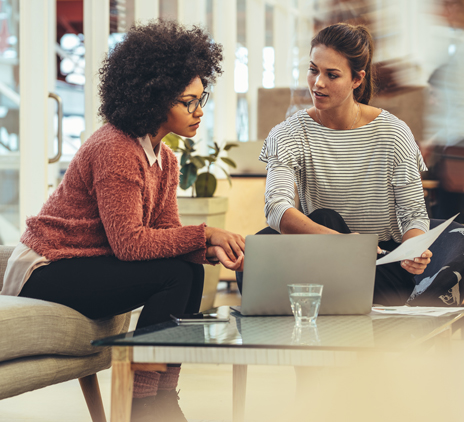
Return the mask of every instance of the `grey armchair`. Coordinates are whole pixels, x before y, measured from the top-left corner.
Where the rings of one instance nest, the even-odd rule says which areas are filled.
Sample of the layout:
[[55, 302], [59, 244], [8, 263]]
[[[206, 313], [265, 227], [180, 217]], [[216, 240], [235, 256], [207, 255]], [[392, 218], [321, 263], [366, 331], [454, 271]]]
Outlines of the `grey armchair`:
[[[0, 400], [51, 385], [74, 379], [79, 379], [93, 422], [106, 422], [96, 373], [111, 366], [111, 350], [107, 348], [97, 348], [90, 345], [91, 340], [119, 334], [127, 331], [130, 320], [130, 313], [106, 319], [91, 320], [71, 308], [54, 303], [22, 297], [0, 296]], [[0, 245], [0, 290], [3, 284], [3, 277], [8, 259], [14, 248]]]

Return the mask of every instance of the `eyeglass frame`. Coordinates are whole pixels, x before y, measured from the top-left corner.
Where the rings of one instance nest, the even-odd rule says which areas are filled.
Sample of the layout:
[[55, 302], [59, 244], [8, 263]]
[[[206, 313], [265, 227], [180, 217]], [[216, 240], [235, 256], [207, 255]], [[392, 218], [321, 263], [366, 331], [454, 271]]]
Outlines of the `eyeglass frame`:
[[[176, 100], [177, 103], [181, 103], [182, 104], [186, 107], [189, 114], [193, 114], [197, 109], [200, 104], [202, 108], [206, 105], [206, 104], [209, 98], [210, 93], [205, 91], [206, 92], [203, 92], [200, 98], [195, 98], [187, 102], [185, 101], [180, 100]], [[197, 101], [197, 105], [195, 106], [194, 110], [190, 111], [190, 106], [193, 102]], [[202, 101], [204, 103], [201, 105]]]

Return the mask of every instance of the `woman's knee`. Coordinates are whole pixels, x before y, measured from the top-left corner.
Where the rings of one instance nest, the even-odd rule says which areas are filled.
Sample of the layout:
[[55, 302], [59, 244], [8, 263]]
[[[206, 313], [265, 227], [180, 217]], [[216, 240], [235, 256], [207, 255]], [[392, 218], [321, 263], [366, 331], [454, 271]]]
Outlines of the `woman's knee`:
[[263, 229], [256, 233], [256, 235], [274, 234], [280, 234], [279, 232], [275, 230], [270, 227], [267, 227]]
[[309, 217], [310, 218], [314, 221], [319, 223], [319, 221], [324, 221], [328, 219], [343, 219], [340, 214], [336, 211], [332, 209], [322, 208], [318, 209], [317, 209], [310, 214]]
[[203, 289], [205, 274], [204, 266], [202, 264], [190, 263], [188, 264], [190, 265], [192, 272], [192, 288], [194, 289], [201, 290], [202, 292]]
[[307, 217], [316, 223], [329, 228], [337, 231], [341, 233], [351, 233], [343, 218], [337, 211], [330, 209], [324, 208], [315, 210]]
[[178, 285], [182, 287], [191, 286], [194, 281], [194, 275], [195, 269], [189, 264], [191, 263], [178, 259], [173, 259], [169, 269], [169, 275], [166, 279], [166, 284], [171, 286]]

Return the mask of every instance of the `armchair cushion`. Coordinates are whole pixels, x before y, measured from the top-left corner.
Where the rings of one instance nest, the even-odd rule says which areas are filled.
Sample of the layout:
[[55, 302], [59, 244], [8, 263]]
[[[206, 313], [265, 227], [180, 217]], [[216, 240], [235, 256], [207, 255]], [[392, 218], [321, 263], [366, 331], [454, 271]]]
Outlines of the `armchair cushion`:
[[126, 315], [120, 315], [113, 318], [94, 320], [87, 318], [78, 312], [66, 306], [50, 302], [30, 298], [9, 296], [0, 296], [0, 362], [22, 357], [52, 354], [56, 355], [83, 356], [98, 353], [101, 349], [94, 347], [90, 344], [91, 340], [106, 337], [122, 332], [126, 322]]
[[107, 349], [93, 355], [77, 357], [49, 355], [20, 358], [0, 363], [0, 400], [6, 398], [11, 397], [51, 385], [94, 374], [111, 366], [111, 350]]
[[14, 249], [14, 247], [10, 246], [2, 246], [4, 245], [0, 246], [0, 290], [2, 289], [3, 285], [3, 280], [5, 271], [7, 266], [8, 260], [12, 253]]

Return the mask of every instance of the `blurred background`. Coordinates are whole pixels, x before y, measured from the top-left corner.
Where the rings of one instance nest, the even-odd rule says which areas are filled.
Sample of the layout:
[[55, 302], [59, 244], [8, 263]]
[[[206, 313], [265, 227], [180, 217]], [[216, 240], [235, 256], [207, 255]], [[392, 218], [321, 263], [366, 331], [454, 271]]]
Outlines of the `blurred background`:
[[[220, 144], [230, 141], [239, 141], [240, 147], [233, 150], [239, 168], [231, 170], [234, 175], [263, 175], [264, 171], [257, 158], [262, 142], [272, 127], [296, 111], [312, 105], [306, 85], [310, 40], [317, 31], [330, 24], [342, 22], [367, 24], [375, 39], [375, 62], [378, 90], [372, 104], [390, 111], [409, 125], [430, 169], [424, 176], [424, 192], [430, 217], [447, 218], [461, 211], [459, 221], [464, 222], [464, 71], [464, 0], [162, 0], [0, 0], [0, 243], [17, 244], [26, 216], [37, 213], [47, 195], [55, 189], [80, 145], [101, 123], [95, 118], [98, 106], [96, 73], [103, 57], [124, 35], [134, 22], [160, 17], [206, 27], [215, 40], [223, 44], [225, 53], [224, 73], [215, 87], [210, 88], [211, 94], [197, 138], [202, 140], [204, 145], [213, 140]], [[47, 96], [50, 92], [59, 96], [63, 110], [59, 114], [56, 99]], [[63, 151], [58, 158], [60, 139]]]
[[[244, 235], [254, 233], [264, 227], [265, 168], [257, 159], [263, 142], [271, 128], [298, 110], [311, 106], [306, 80], [310, 41], [317, 31], [328, 25], [339, 22], [367, 25], [374, 36], [376, 52], [374, 57], [378, 90], [371, 104], [390, 111], [409, 125], [429, 167], [423, 178], [424, 194], [430, 218], [448, 218], [461, 211], [458, 221], [464, 221], [464, 0], [0, 0], [0, 244], [16, 245], [23, 230], [26, 216], [36, 214], [48, 195], [56, 188], [78, 148], [101, 124], [96, 117], [98, 106], [97, 72], [105, 53], [120, 41], [133, 23], [159, 17], [207, 27], [214, 40], [224, 45], [224, 74], [213, 88], [196, 140], [201, 140], [203, 149], [211, 140], [221, 144], [232, 141], [240, 144], [229, 153], [237, 163], [231, 189], [226, 181], [218, 186], [218, 195], [230, 197], [226, 229]], [[293, 408], [294, 382], [293, 368], [252, 367], [249, 373], [249, 402], [255, 404], [256, 420], [289, 420], [288, 415], [296, 410], [293, 420], [306, 420], [307, 412], [316, 420], [368, 421], [373, 420], [462, 420], [459, 401], [462, 390], [462, 340], [460, 336], [451, 357], [445, 355], [437, 359], [419, 354], [384, 363], [382, 367], [367, 364], [362, 372], [341, 371], [324, 380], [308, 393], [317, 405], [309, 411]], [[219, 418], [231, 420], [231, 368], [224, 365], [184, 365], [181, 380], [183, 395], [182, 407], [191, 418]], [[69, 382], [1, 402], [0, 421], [54, 420], [89, 420], [77, 382]], [[98, 374], [106, 406], [110, 405], [110, 371]], [[216, 304], [237, 305], [240, 296], [222, 292]], [[234, 280], [234, 275], [221, 274], [221, 280]]]

